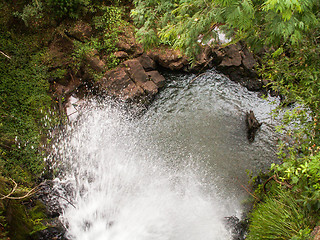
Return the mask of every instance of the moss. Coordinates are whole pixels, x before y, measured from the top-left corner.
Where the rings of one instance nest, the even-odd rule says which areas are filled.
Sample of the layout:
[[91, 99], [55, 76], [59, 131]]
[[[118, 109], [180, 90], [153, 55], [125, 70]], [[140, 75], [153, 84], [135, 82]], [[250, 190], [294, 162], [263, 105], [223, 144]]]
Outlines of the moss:
[[[34, 201], [34, 202], [30, 199], [28, 202], [11, 200], [8, 203], [6, 207], [6, 212], [5, 216], [8, 224], [9, 236], [12, 239], [19, 240], [23, 240], [28, 239], [30, 235], [38, 231], [40, 231], [47, 228], [42, 222], [46, 219], [45, 208], [43, 204], [38, 200]], [[33, 205], [29, 209], [28, 205]]]

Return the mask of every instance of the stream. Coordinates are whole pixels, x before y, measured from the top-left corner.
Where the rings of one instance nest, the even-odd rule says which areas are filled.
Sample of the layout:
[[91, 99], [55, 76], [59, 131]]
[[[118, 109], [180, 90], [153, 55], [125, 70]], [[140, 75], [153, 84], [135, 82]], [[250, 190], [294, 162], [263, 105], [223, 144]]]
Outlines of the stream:
[[[276, 124], [269, 114], [276, 105], [277, 99], [264, 100], [258, 97], [258, 93], [251, 92], [211, 69], [200, 76], [175, 73], [165, 75], [169, 82], [166, 88], [160, 93], [147, 111], [139, 119], [133, 119], [122, 108], [107, 101], [102, 104], [91, 100], [88, 107], [84, 108], [75, 121], [68, 127], [55, 146], [55, 158], [60, 160], [61, 175], [55, 181], [55, 187], [64, 197], [59, 200], [63, 211], [61, 220], [68, 230], [67, 234], [69, 239], [90, 240], [221, 240], [233, 239], [225, 224], [225, 217], [236, 216], [240, 218], [243, 210], [242, 202], [248, 198], [248, 194], [244, 188], [248, 181], [247, 170], [255, 173], [267, 169], [276, 158], [275, 147], [277, 138], [272, 127]], [[246, 134], [245, 115], [248, 110], [253, 110], [258, 120], [263, 123], [253, 143], [249, 143]]]

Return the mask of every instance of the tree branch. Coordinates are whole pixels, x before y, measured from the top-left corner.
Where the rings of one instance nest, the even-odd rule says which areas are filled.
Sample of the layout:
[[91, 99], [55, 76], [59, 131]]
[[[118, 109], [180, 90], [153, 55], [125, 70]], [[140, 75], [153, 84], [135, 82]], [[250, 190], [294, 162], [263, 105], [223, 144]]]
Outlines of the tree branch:
[[11, 60], [11, 57], [4, 53], [5, 52], [0, 51], [0, 53], [6, 57]]

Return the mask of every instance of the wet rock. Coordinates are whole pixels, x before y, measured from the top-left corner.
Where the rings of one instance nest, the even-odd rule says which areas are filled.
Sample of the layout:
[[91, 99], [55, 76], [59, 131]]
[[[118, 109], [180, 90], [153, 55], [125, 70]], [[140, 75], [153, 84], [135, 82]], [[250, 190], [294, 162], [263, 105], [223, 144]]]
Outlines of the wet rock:
[[160, 88], [162, 88], [165, 84], [165, 78], [157, 71], [151, 71], [147, 72], [148, 77]]
[[56, 219], [53, 219], [44, 223], [44, 224], [47, 228], [43, 230], [39, 231], [36, 232], [31, 235], [29, 239], [32, 240], [69, 240], [65, 237], [66, 231], [66, 230], [64, 226], [61, 223], [58, 218], [54, 218]]
[[158, 86], [152, 81], [148, 81], [144, 83], [143, 83], [141, 87], [144, 89], [149, 96], [154, 96], [157, 92], [158, 94]]
[[[54, 185], [54, 181], [47, 180], [41, 184], [39, 190], [35, 196], [35, 199], [43, 203], [45, 207], [45, 212], [46, 218], [42, 221], [43, 225], [47, 227], [46, 229], [36, 232], [31, 235], [29, 239], [32, 240], [45, 240], [49, 239], [60, 240], [66, 240], [65, 236], [66, 230], [60, 221], [59, 217], [62, 213], [62, 209], [60, 205], [61, 194], [65, 193], [58, 190]], [[66, 191], [72, 191], [67, 185], [62, 188]], [[66, 204], [70, 204], [67, 201]]]
[[250, 143], [254, 141], [256, 132], [260, 127], [262, 124], [263, 123], [259, 123], [255, 116], [253, 111], [251, 109], [251, 111], [246, 113], [246, 117], [247, 133], [247, 137]]
[[143, 67], [140, 63], [138, 59], [132, 59], [124, 62], [123, 65], [127, 67], [127, 69], [126, 69], [129, 74], [131, 78], [136, 84], [141, 85], [147, 81], [148, 81], [148, 77]]
[[41, 186], [36, 196], [36, 198], [42, 202], [45, 205], [46, 209], [46, 215], [50, 218], [55, 218], [59, 217], [62, 212], [62, 209], [59, 203], [59, 195], [53, 187], [54, 186], [54, 182], [49, 180], [46, 180]]
[[188, 70], [187, 71], [193, 72], [197, 72], [202, 71], [213, 66], [211, 63], [212, 61], [216, 56], [212, 50], [212, 48], [208, 46], [206, 46], [196, 58], [196, 61], [190, 66], [188, 66]]
[[139, 58], [133, 59], [128, 60], [124, 62], [117, 68], [106, 72], [104, 76], [98, 83], [98, 88], [103, 92], [110, 96], [121, 99], [125, 101], [134, 101], [136, 102], [143, 98], [151, 98], [158, 93], [158, 88], [163, 86], [165, 79], [161, 76], [159, 72], [155, 71], [146, 72], [145, 69], [153, 69], [154, 65], [155, 65], [152, 59], [145, 55], [144, 55]]
[[127, 72], [126, 72], [124, 68], [119, 67], [115, 69], [110, 71], [107, 71], [101, 81], [99, 81], [99, 85], [105, 90], [108, 95], [116, 97], [121, 95], [121, 91], [126, 88], [131, 84], [134, 83], [131, 79]]
[[132, 82], [125, 88], [121, 91], [120, 95], [119, 95], [122, 100], [128, 102], [138, 102], [145, 94], [144, 90], [140, 87], [136, 85], [136, 84]]
[[225, 220], [227, 226], [231, 231], [233, 240], [244, 240], [246, 236], [248, 229], [248, 225], [249, 223], [247, 219], [241, 220], [235, 216], [230, 216], [232, 217], [226, 217]]
[[256, 64], [256, 61], [253, 54], [249, 50], [246, 46], [241, 43], [236, 44], [230, 45], [226, 47], [214, 50], [215, 56], [216, 54], [216, 59], [213, 59], [213, 63], [216, 65], [217, 69], [228, 76], [231, 80], [239, 83], [244, 86], [251, 91], [264, 91], [264, 85], [262, 81], [258, 79], [258, 75], [254, 68]]

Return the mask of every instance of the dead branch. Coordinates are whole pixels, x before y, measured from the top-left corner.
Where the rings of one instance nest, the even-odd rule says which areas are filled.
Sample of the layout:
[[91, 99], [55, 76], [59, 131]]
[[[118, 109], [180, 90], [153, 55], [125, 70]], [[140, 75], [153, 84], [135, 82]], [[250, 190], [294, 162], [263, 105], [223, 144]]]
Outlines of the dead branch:
[[11, 192], [9, 194], [5, 195], [0, 194], [0, 195], [4, 196], [0, 198], [0, 200], [1, 200], [5, 199], [9, 197], [15, 192], [18, 185], [13, 179], [9, 178], [14, 184], [14, 187], [13, 187]]
[[200, 74], [194, 78], [188, 83], [191, 84], [200, 77], [204, 75], [205, 74], [207, 73], [203, 73], [201, 74]]
[[53, 195], [63, 199], [73, 207], [76, 208], [74, 204], [72, 203], [66, 198], [58, 194], [52, 193], [51, 194]]
[[264, 191], [266, 194], [267, 190], [266, 192], [266, 187], [267, 183], [271, 181], [272, 180], [273, 180], [283, 186], [285, 186], [289, 188], [290, 189], [294, 188], [293, 187], [293, 186], [286, 182], [283, 182], [279, 181], [276, 174], [272, 175], [269, 179], [267, 179], [263, 186]]
[[[238, 178], [238, 177], [235, 178], [239, 181], [238, 182], [243, 189], [250, 195], [258, 201], [260, 201], [260, 199], [252, 193], [250, 191], [248, 188], [241, 184], [239, 179]], [[234, 183], [236, 182], [231, 179]]]
[[39, 191], [38, 188], [44, 183], [41, 183], [35, 187], [33, 188], [24, 195], [19, 197], [11, 197], [11, 195], [15, 193], [18, 185], [14, 180], [10, 178], [10, 179], [14, 184], [14, 186], [10, 193], [6, 195], [0, 194], [2, 197], [1, 196], [0, 200], [8, 199], [15, 200], [19, 200], [29, 197]]
[[0, 53], [6, 57], [11, 60], [11, 57], [4, 53], [5, 52], [0, 51]]

